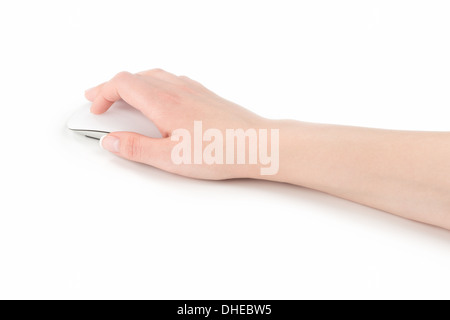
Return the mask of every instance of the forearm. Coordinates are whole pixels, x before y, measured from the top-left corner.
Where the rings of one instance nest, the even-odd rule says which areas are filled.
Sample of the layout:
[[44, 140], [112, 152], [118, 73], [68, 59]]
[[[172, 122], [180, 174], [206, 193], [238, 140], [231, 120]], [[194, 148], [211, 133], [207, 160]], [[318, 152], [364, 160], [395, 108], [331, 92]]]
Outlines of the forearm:
[[303, 186], [321, 191], [408, 218], [436, 225], [450, 229], [450, 132], [418, 132], [385, 130], [343, 126], [315, 124], [292, 121], [274, 121], [271, 126], [280, 127], [280, 165], [278, 174], [264, 178]]

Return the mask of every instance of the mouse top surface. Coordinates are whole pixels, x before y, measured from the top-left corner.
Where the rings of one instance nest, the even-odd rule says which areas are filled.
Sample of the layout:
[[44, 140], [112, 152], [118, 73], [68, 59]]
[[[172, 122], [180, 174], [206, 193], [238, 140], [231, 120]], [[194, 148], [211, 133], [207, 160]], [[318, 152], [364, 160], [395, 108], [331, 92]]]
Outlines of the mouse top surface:
[[103, 136], [111, 132], [125, 131], [138, 133], [153, 138], [160, 138], [162, 137], [159, 131], [152, 121], [147, 118], [138, 110], [134, 108], [121, 99], [113, 104], [108, 111], [100, 115], [95, 115], [90, 112], [90, 102], [80, 107], [79, 110], [74, 113], [67, 123], [68, 128], [76, 132], [87, 136], [88, 137], [99, 139]]

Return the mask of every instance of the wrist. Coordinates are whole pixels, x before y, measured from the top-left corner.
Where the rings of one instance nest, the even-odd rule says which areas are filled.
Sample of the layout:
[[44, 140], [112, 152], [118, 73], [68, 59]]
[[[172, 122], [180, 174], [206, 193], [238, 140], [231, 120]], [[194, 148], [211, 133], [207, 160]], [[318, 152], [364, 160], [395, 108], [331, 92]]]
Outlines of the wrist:
[[[260, 170], [253, 170], [249, 172], [252, 174], [251, 178], [279, 182], [291, 183], [304, 186], [308, 185], [307, 174], [301, 174], [302, 171], [308, 170], [307, 164], [309, 160], [307, 155], [312, 152], [314, 147], [311, 143], [322, 125], [313, 123], [304, 122], [293, 120], [268, 120], [264, 122], [263, 127], [269, 130], [278, 130], [278, 140], [275, 146], [278, 152], [278, 170], [274, 174], [262, 175]], [[267, 145], [271, 146], [271, 142]]]
[[291, 120], [281, 120], [261, 119], [254, 129], [257, 135], [257, 144], [256, 148], [257, 156], [257, 163], [249, 163], [249, 154], [255, 151], [250, 144], [249, 138], [247, 141], [246, 150], [246, 165], [242, 166], [238, 169], [238, 177], [272, 181], [289, 182], [288, 177], [293, 174], [288, 174], [288, 169], [283, 167], [291, 167], [289, 163], [292, 156], [291, 151], [294, 150], [298, 153], [298, 143], [297, 138], [301, 137], [300, 131], [304, 123]]

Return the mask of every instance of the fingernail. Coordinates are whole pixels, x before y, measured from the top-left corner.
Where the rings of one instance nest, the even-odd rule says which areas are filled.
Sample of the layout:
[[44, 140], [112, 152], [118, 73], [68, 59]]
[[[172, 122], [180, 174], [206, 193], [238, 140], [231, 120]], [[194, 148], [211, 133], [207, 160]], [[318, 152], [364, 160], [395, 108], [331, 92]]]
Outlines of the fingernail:
[[100, 140], [100, 145], [102, 149], [115, 153], [119, 153], [120, 149], [120, 139], [114, 136], [108, 135], [104, 135]]

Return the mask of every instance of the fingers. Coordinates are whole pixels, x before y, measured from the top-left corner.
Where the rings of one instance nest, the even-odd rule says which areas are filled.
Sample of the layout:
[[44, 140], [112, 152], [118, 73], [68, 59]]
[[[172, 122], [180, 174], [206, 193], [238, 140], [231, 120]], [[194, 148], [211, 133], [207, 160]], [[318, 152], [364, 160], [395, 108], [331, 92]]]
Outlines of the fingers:
[[88, 89], [85, 91], [85, 95], [86, 99], [92, 102], [96, 98], [100, 91], [102, 87], [105, 83], [103, 83], [99, 85], [92, 88]]
[[157, 101], [157, 90], [156, 85], [152, 85], [150, 80], [144, 80], [140, 77], [127, 72], [122, 72], [117, 74], [114, 78], [88, 93], [89, 98], [93, 98], [93, 102], [91, 108], [91, 113], [98, 114], [104, 113], [115, 101], [122, 99], [140, 111], [145, 111], [145, 107]]
[[193, 86], [199, 89], [207, 90], [198, 83], [186, 77], [179, 77], [172, 74], [161, 69], [153, 69], [133, 74], [126, 72], [120, 72], [109, 81], [101, 84], [93, 88], [86, 90], [85, 95], [88, 100], [92, 101], [91, 112], [95, 114], [101, 114], [108, 110], [115, 101], [122, 99], [132, 106], [146, 114], [149, 118], [153, 108], [163, 107], [164, 104], [170, 103], [171, 94], [176, 97], [176, 91], [180, 89], [185, 89]]
[[[150, 76], [167, 82], [174, 83], [178, 83], [179, 78], [182, 78], [173, 74], [161, 69], [150, 69], [152, 70], [148, 70], [136, 73], [138, 75], [146, 76]], [[101, 89], [106, 82], [104, 82], [94, 87], [90, 88], [85, 91], [85, 96], [89, 101], [93, 101], [99, 93]]]
[[150, 165], [167, 171], [171, 171], [170, 169], [173, 165], [171, 159], [172, 141], [168, 138], [151, 138], [131, 132], [114, 132], [104, 137], [99, 141], [102, 148], [126, 159]]

